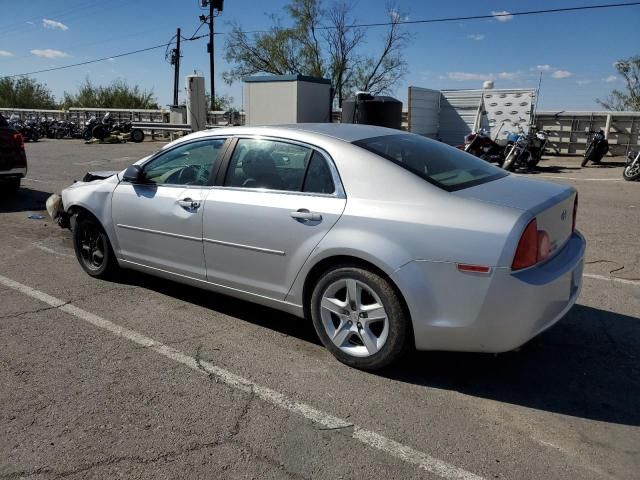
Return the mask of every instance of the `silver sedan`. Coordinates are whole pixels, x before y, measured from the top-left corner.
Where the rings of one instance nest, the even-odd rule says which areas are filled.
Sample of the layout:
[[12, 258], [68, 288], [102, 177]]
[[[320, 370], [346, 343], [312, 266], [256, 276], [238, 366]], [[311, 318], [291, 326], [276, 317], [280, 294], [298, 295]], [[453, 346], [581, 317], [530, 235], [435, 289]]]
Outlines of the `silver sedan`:
[[194, 133], [169, 144], [121, 172], [98, 172], [63, 190], [61, 201], [51, 198], [47, 206], [61, 224], [72, 228], [76, 254], [82, 268], [93, 277], [112, 275], [120, 268], [129, 268], [266, 305], [312, 320], [321, 341], [340, 361], [361, 369], [378, 369], [390, 364], [409, 349], [499, 352], [515, 349], [558, 321], [576, 301], [581, 285], [585, 240], [575, 229], [577, 194], [573, 188], [512, 175], [466, 153], [424, 137], [383, 128], [362, 125], [302, 124], [272, 127], [239, 127]]

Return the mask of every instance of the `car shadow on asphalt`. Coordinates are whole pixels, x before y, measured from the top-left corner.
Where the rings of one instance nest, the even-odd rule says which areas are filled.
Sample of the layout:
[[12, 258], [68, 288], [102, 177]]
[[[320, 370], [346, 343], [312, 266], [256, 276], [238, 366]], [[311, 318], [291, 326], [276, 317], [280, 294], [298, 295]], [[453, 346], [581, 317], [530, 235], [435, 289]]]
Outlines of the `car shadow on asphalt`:
[[[490, 354], [447, 352], [412, 352], [396, 364], [376, 375], [410, 384], [455, 391], [468, 395], [586, 419], [636, 426], [640, 426], [640, 410], [637, 405], [640, 394], [640, 319], [583, 305], [575, 305], [571, 311], [556, 325], [516, 351], [496, 355]], [[282, 312], [224, 295], [194, 288], [137, 272], [131, 272], [120, 282], [144, 287], [174, 298], [200, 306], [316, 345], [321, 344], [311, 322]]]
[[636, 426], [640, 426], [640, 409], [637, 404], [640, 397], [640, 319], [583, 305], [576, 305], [557, 325], [535, 338], [519, 350], [497, 355], [445, 352], [416, 352], [385, 372], [384, 376], [398, 381], [455, 391], [468, 395], [586, 419]]
[[14, 196], [0, 195], [0, 213], [22, 212], [29, 211], [40, 211], [45, 210], [45, 203], [51, 192], [30, 189], [30, 188], [22, 186]]

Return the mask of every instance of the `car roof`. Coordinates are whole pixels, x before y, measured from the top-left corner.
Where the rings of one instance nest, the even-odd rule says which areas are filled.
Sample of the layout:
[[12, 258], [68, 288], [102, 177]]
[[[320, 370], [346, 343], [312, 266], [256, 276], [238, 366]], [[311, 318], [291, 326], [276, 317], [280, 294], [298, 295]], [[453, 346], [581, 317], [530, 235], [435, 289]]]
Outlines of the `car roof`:
[[302, 134], [307, 134], [328, 137], [350, 143], [367, 138], [408, 133], [403, 131], [394, 129], [376, 126], [359, 124], [325, 123], [300, 123], [296, 124], [271, 125], [267, 126], [247, 126], [225, 127], [200, 131], [183, 138], [183, 139], [207, 136], [220, 135], [240, 135], [244, 134], [257, 135], [282, 136], [287, 137], [294, 133], [295, 138]]

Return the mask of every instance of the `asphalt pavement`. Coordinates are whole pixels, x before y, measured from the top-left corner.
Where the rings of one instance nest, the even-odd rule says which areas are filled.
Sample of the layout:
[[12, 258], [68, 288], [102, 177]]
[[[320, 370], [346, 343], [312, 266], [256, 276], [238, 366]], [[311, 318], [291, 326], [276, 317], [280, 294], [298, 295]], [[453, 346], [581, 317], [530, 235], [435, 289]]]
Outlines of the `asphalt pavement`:
[[310, 323], [274, 310], [126, 270], [117, 281], [94, 280], [84, 273], [74, 257], [70, 234], [45, 219], [28, 218], [43, 212], [45, 199], [91, 170], [120, 170], [164, 144], [87, 145], [73, 140], [44, 140], [27, 146], [29, 173], [17, 198], [0, 200], [0, 479], [35, 478], [261, 478], [376, 479], [446, 478], [487, 479], [635, 479], [640, 469], [640, 183], [623, 182], [621, 159], [609, 159], [601, 165], [581, 169], [578, 158], [556, 157], [545, 160], [531, 177], [574, 185], [579, 193], [578, 227], [588, 240], [583, 291], [577, 304], [561, 322], [517, 351], [500, 355], [418, 352], [378, 375], [357, 371], [340, 364], [321, 346]]

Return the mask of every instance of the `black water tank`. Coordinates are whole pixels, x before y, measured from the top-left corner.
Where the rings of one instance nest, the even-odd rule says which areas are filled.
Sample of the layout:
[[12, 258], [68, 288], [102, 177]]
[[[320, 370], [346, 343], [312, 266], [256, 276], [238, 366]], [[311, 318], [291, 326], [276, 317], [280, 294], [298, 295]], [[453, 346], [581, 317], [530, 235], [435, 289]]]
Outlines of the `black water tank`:
[[397, 129], [401, 129], [402, 117], [402, 102], [394, 98], [387, 96], [374, 96], [367, 94], [358, 94], [356, 97], [345, 100], [342, 106], [342, 123], [353, 123], [374, 125]]

